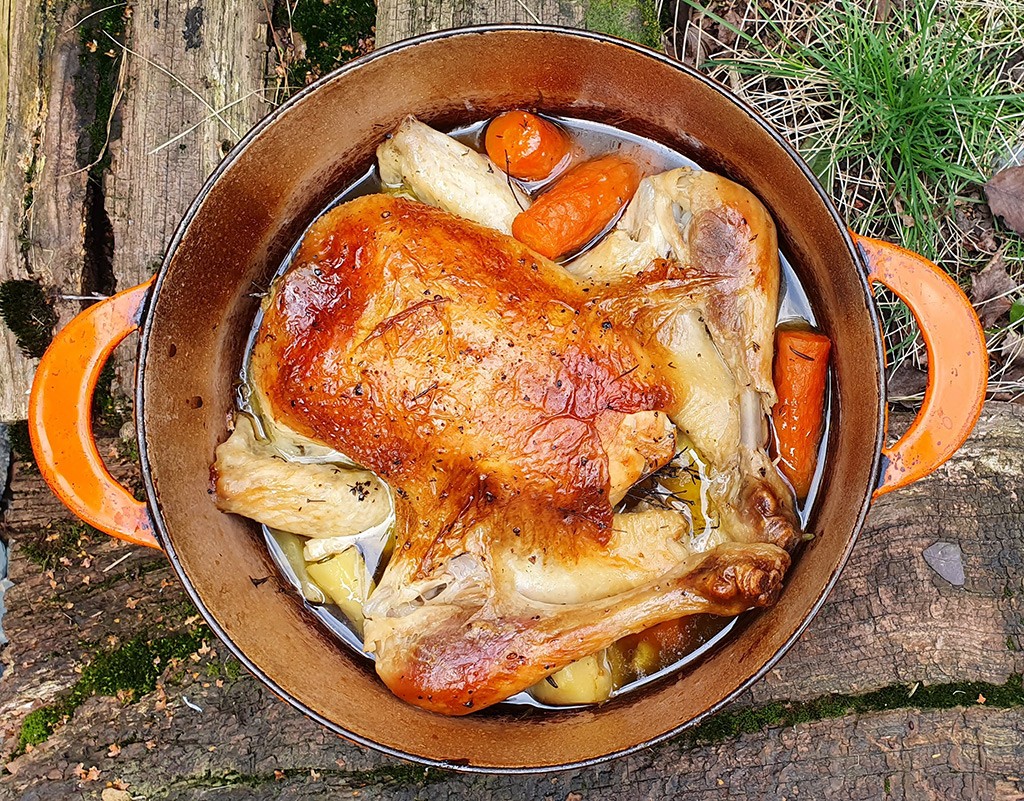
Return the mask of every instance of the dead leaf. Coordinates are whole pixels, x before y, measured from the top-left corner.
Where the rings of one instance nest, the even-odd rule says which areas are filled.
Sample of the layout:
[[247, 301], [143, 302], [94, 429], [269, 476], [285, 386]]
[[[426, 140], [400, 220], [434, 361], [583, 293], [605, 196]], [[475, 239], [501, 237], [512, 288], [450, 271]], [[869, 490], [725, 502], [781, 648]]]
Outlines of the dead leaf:
[[131, 801], [132, 797], [126, 790], [112, 787], [102, 790], [101, 797], [102, 801]]
[[887, 383], [887, 396], [890, 401], [898, 401], [902, 399], [914, 399], [922, 396], [927, 386], [927, 373], [918, 369], [908, 361], [903, 361], [890, 373]]
[[999, 349], [1000, 356], [1004, 364], [1013, 365], [1019, 362], [1024, 363], [1024, 337], [1015, 330], [1007, 330]]
[[985, 704], [987, 700], [987, 699], [983, 694], [979, 693], [979, 695], [977, 699], [977, 703], [980, 704]]
[[281, 770], [274, 770], [274, 776], [276, 781], [284, 780], [286, 774]]
[[109, 758], [113, 758], [117, 756], [121, 753], [121, 748], [117, 743], [109, 745], [107, 755]]
[[993, 215], [1002, 217], [1005, 224], [1019, 234], [1024, 236], [1024, 166], [1018, 166], [1003, 170], [995, 175], [985, 186], [985, 192]]
[[990, 328], [1005, 314], [1009, 312], [1013, 302], [1007, 294], [1016, 289], [1016, 284], [1008, 274], [1001, 254], [997, 254], [984, 269], [972, 277], [971, 300], [977, 312], [983, 327]]
[[97, 767], [93, 766], [86, 770], [85, 771], [83, 763], [78, 763], [74, 770], [76, 777], [83, 782], [90, 782], [98, 780], [100, 778], [101, 772]]
[[130, 596], [126, 599], [125, 605], [128, 609], [133, 610], [137, 607], [140, 599], [136, 599]]

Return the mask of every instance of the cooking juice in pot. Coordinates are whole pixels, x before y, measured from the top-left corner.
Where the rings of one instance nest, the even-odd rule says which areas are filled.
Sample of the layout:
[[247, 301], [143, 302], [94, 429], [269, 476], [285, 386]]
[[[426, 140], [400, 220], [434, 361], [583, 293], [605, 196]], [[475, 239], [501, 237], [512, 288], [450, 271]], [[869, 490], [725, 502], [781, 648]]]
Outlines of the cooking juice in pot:
[[[660, 624], [622, 639], [604, 651], [565, 668], [529, 690], [509, 698], [505, 703], [563, 707], [623, 694], [694, 661], [728, 635], [737, 619], [700, 614]], [[384, 527], [378, 526], [358, 538], [356, 547], [334, 557], [331, 576], [303, 557], [304, 538], [263, 526], [268, 547], [281, 571], [304, 597], [309, 610], [349, 647], [362, 654], [360, 598], [350, 588], [355, 585], [364, 596], [385, 570], [393, 544], [389, 529], [393, 521], [393, 514]], [[697, 551], [714, 541], [721, 517], [709, 496], [706, 464], [685, 437], [680, 437], [673, 461], [635, 484], [615, 507], [616, 512], [665, 508], [684, 514], [690, 525], [690, 536]], [[698, 164], [661, 144], [604, 124], [559, 117], [556, 122], [570, 135], [580, 159], [614, 152], [626, 154], [649, 175], [687, 166], [699, 169]], [[806, 294], [783, 252], [779, 253], [781, 268], [778, 319], [779, 327], [813, 328], [816, 322]], [[376, 162], [364, 175], [341, 192], [323, 213], [346, 201], [384, 190]], [[824, 444], [828, 438], [828, 398], [816, 469], [807, 497], [797, 508], [801, 528], [806, 526], [816, 495], [824, 461]], [[454, 138], [482, 153], [487, 120], [450, 132]], [[239, 395], [239, 409], [251, 415], [261, 430], [260, 410], [250, 403], [248, 356]], [[532, 198], [543, 192], [558, 175], [550, 179], [517, 182]], [[340, 569], [349, 583], [339, 590], [325, 585], [338, 579], [338, 560], [346, 562]], [[297, 241], [276, 275], [288, 269], [300, 245]], [[609, 227], [569, 257], [578, 256], [600, 240]], [[263, 318], [260, 312], [255, 321], [250, 339], [250, 353]]]

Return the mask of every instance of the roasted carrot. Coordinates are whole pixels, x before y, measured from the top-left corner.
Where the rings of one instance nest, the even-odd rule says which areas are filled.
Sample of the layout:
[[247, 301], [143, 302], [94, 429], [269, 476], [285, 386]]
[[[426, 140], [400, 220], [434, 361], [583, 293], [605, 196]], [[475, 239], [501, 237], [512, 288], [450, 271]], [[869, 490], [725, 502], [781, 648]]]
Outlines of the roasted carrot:
[[830, 340], [822, 334], [802, 329], [782, 329], [777, 332], [773, 376], [778, 399], [773, 411], [773, 419], [781, 471], [792, 485], [799, 499], [807, 497], [815, 469], [818, 449], [822, 435]]
[[525, 180], [540, 180], [548, 177], [569, 153], [570, 143], [568, 135], [557, 125], [532, 113], [516, 110], [501, 114], [493, 119], [488, 126], [485, 138], [485, 145], [488, 157], [513, 177]]
[[583, 163], [571, 169], [555, 182], [553, 186], [541, 195], [530, 208], [516, 216], [512, 228], [513, 236], [546, 257], [554, 259], [577, 250], [603, 230], [634, 194], [642, 176], [638, 165], [618, 154], [608, 154]]

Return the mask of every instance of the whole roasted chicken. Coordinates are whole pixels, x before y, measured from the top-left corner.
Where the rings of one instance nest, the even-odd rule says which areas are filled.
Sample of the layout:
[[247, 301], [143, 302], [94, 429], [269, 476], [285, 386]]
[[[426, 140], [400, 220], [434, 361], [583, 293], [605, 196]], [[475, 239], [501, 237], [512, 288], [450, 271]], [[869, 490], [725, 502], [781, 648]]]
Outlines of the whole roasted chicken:
[[[788, 551], [799, 538], [791, 495], [766, 453], [766, 412], [774, 402], [771, 362], [779, 277], [774, 226], [764, 209], [745, 189], [709, 173], [683, 169], [646, 178], [615, 230], [600, 245], [563, 268], [507, 235], [513, 207], [529, 201], [493, 179], [485, 155], [468, 164], [454, 141], [409, 119], [381, 149], [382, 175], [396, 192], [362, 197], [337, 206], [312, 225], [291, 265], [272, 287], [251, 358], [251, 385], [270, 437], [259, 438], [245, 417], [217, 452], [216, 485], [220, 507], [305, 536], [341, 541], [394, 515], [394, 551], [379, 582], [362, 604], [365, 643], [386, 686], [408, 702], [445, 714], [461, 715], [501, 701], [581, 658], [660, 622], [696, 613], [729, 615], [775, 602], [789, 563]], [[682, 441], [693, 444], [710, 466], [710, 489], [722, 523], [711, 539], [695, 540], [683, 515], [663, 509], [613, 512], [631, 485], [671, 461]], [[490, 201], [466, 205], [467, 185]], [[417, 191], [427, 166], [437, 178]]]

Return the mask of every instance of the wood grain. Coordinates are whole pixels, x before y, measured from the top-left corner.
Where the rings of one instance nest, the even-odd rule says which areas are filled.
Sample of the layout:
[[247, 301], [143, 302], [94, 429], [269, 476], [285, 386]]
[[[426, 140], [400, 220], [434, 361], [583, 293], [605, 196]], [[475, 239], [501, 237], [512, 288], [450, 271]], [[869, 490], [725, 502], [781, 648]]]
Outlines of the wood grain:
[[[155, 271], [178, 224], [207, 177], [244, 133], [271, 108], [262, 100], [268, 52], [268, 7], [260, 0], [139, 0], [135, 5], [127, 43], [127, 85], [122, 107], [121, 137], [112, 145], [112, 165], [106, 181], [106, 198], [115, 240], [113, 268], [119, 290], [141, 283]], [[122, 348], [117, 357], [123, 385], [130, 385], [135, 351]]]
[[[76, 33], [67, 30], [80, 15], [81, 3], [22, 2], [18, 0], [0, 0], [0, 185], [0, 282], [12, 279], [36, 279], [54, 299], [62, 323], [82, 309], [78, 301], [60, 301], [60, 295], [81, 293], [83, 226], [87, 176], [78, 161], [79, 112], [74, 97], [75, 76], [79, 66], [79, 42]], [[24, 420], [35, 362], [23, 354], [10, 330], [0, 322], [0, 421]]]
[[449, 28], [488, 23], [543, 23], [582, 27], [584, 2], [578, 0], [497, 0], [490, 2], [459, 0], [442, 0], [438, 2], [425, 2], [421, 0], [378, 0], [376, 35], [377, 46], [381, 46], [420, 34]]
[[650, 45], [659, 46], [659, 32], [656, 18], [656, 3], [651, 0], [495, 0], [491, 3], [480, 0], [378, 0], [376, 43], [380, 46], [413, 36], [443, 29], [490, 23], [548, 24], [597, 30]]

